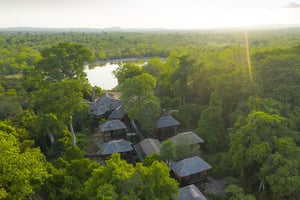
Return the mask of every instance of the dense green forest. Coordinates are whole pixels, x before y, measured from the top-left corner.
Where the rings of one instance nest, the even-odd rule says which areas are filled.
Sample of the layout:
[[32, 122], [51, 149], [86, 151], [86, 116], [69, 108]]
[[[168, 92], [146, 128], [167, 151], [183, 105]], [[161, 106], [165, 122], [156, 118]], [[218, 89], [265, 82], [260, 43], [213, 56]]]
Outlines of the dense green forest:
[[[136, 120], [141, 130], [150, 137], [154, 131], [154, 124], [162, 110], [179, 110], [172, 115], [180, 122], [180, 131], [192, 130], [205, 140], [205, 144], [201, 149], [201, 156], [213, 166], [210, 175], [215, 178], [225, 180], [226, 186], [224, 195], [210, 195], [208, 199], [224, 199], [228, 200], [249, 199], [275, 200], [285, 199], [296, 200], [300, 198], [300, 34], [299, 28], [273, 30], [220, 30], [168, 32], [103, 32], [99, 33], [57, 32], [0, 32], [0, 199], [150, 199], [176, 199], [179, 190], [177, 182], [169, 176], [169, 170], [167, 164], [161, 161], [162, 157], [151, 157], [135, 166], [127, 163], [116, 154], [104, 165], [84, 157], [88, 138], [94, 132], [100, 121], [91, 116], [89, 105], [81, 103], [92, 99], [93, 87], [88, 83], [84, 69], [84, 64], [120, 58], [150, 58], [148, 62], [142, 67], [134, 63], [124, 63], [114, 72], [119, 84], [114, 90], [122, 92], [121, 99], [130, 118]], [[77, 138], [77, 146], [72, 145], [70, 129], [70, 115]], [[99, 97], [104, 91], [98, 87], [95, 93]]]

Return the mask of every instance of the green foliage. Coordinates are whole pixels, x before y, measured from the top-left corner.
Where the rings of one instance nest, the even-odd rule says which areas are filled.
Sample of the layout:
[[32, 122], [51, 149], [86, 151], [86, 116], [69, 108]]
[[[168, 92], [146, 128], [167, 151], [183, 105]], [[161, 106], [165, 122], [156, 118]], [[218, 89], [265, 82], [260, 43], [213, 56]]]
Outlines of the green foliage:
[[[27, 199], [29, 194], [33, 194], [38, 187], [43, 183], [48, 176], [45, 166], [46, 166], [46, 161], [44, 156], [38, 148], [34, 148], [28, 147], [23, 150], [22, 145], [14, 135], [0, 129], [0, 144], [1, 142], [0, 151], [0, 189], [0, 197], [6, 199]], [[10, 127], [12, 131], [16, 132], [13, 127]]]
[[154, 78], [148, 73], [144, 73], [142, 74], [126, 80], [121, 86], [121, 90], [122, 94], [121, 99], [124, 104], [124, 109], [128, 114], [131, 119], [137, 119], [143, 130], [151, 133], [153, 129], [154, 122], [160, 113], [160, 107], [158, 98], [154, 94], [153, 90], [155, 86], [156, 82]]
[[102, 166], [98, 168], [93, 171], [92, 175], [85, 184], [85, 193], [88, 198], [92, 200], [92, 199], [96, 199], [100, 195], [98, 190], [103, 191], [102, 185], [103, 186], [108, 187], [108, 186], [104, 184], [109, 184], [113, 186], [114, 187], [110, 187], [110, 189], [114, 189], [114, 193], [113, 191], [112, 194], [125, 195], [122, 192], [125, 188], [124, 182], [130, 178], [134, 172], [134, 167], [126, 162], [127, 161], [122, 160], [118, 154], [113, 154], [111, 158], [111, 159], [106, 162], [106, 166]]
[[198, 131], [200, 136], [204, 139], [205, 143], [205, 149], [210, 153], [214, 153], [218, 152], [225, 151], [227, 147], [227, 143], [228, 137], [227, 132], [225, 131], [223, 119], [223, 112], [221, 107], [212, 106], [208, 106], [201, 114], [201, 117], [199, 121], [199, 126]]
[[115, 70], [114, 69], [113, 74], [118, 80], [118, 84], [121, 85], [128, 79], [133, 78], [131, 77], [137, 76], [142, 74], [142, 68], [140, 66], [136, 65], [133, 63], [126, 63], [122, 65]]
[[60, 44], [44, 49], [41, 53], [43, 58], [39, 62], [36, 69], [41, 73], [46, 80], [54, 81], [58, 81], [68, 79], [73, 79], [82, 80], [86, 76], [83, 71], [84, 71], [84, 62], [92, 60], [92, 52], [79, 44], [59, 43]]
[[155, 154], [157, 153], [150, 155], [146, 156], [146, 157], [142, 162], [143, 165], [146, 166], [151, 166], [154, 161], [161, 161], [160, 156], [159, 158], [159, 154]]
[[200, 155], [200, 149], [198, 145], [189, 145], [188, 141], [186, 137], [182, 136], [183, 137], [179, 138], [177, 142], [174, 142], [169, 139], [161, 143], [160, 151], [159, 155], [160, 159], [167, 161], [168, 164], [171, 161], [177, 161], [186, 158]]
[[169, 165], [170, 161], [175, 161], [177, 157], [176, 156], [176, 148], [174, 143], [170, 140], [165, 140], [167, 141], [162, 142], [160, 147], [160, 151], [159, 155], [160, 159], [164, 160], [165, 161], [166, 161]]
[[202, 111], [203, 108], [196, 104], [186, 103], [184, 105], [180, 106], [179, 111], [178, 113], [173, 113], [175, 114], [174, 116], [179, 120], [181, 125], [180, 125], [182, 129], [194, 129], [198, 128], [198, 124]]
[[155, 161], [149, 166], [144, 166], [140, 163], [137, 164], [135, 168], [130, 164], [123, 160], [121, 160], [119, 154], [113, 154], [110, 160], [107, 161], [105, 166], [95, 169], [90, 179], [85, 183], [85, 192], [89, 200], [90, 199], [143, 199], [147, 200], [158, 199], [174, 199], [178, 193], [178, 186], [176, 181], [169, 177], [169, 168], [162, 162]]
[[80, 104], [83, 98], [82, 87], [81, 83], [77, 80], [65, 80], [63, 81], [51, 83], [44, 88], [41, 89], [34, 92], [32, 99], [33, 103], [35, 107], [39, 113], [47, 114], [52, 113], [64, 122], [69, 121], [69, 117], [81, 106]]
[[10, 89], [6, 91], [4, 91], [3, 87], [0, 91], [0, 120], [7, 119], [11, 119], [15, 117], [18, 113], [22, 111], [22, 106], [20, 102], [20, 98], [18, 95], [16, 90], [14, 89]]
[[[28, 169], [29, 162], [34, 156], [38, 157], [38, 150], [32, 147], [33, 143], [41, 148], [48, 158], [53, 160], [59, 156], [64, 157], [52, 167], [42, 159], [40, 165], [47, 168], [51, 176], [42, 184], [47, 175], [35, 173], [37, 179], [31, 179], [33, 175], [26, 170], [7, 184], [0, 180], [0, 199], [86, 199], [87, 185], [85, 180], [92, 180], [91, 175], [92, 171], [101, 171], [106, 174], [107, 166], [97, 166], [89, 168], [88, 162], [82, 160], [82, 151], [87, 135], [90, 131], [91, 119], [85, 106], [80, 103], [84, 99], [91, 100], [92, 88], [88, 83], [83, 72], [84, 60], [89, 62], [92, 54], [98, 59], [105, 60], [117, 58], [161, 56], [168, 59], [150, 58], [147, 64], [142, 68], [130, 63], [121, 67], [119, 72], [126, 108], [131, 118], [137, 120], [144, 132], [153, 132], [153, 123], [160, 111], [159, 102], [164, 109], [179, 109], [178, 118], [184, 130], [198, 128], [200, 136], [205, 140], [204, 153], [210, 153], [204, 156], [213, 166], [212, 175], [220, 177], [228, 175], [237, 177], [236, 186], [229, 187], [230, 199], [253, 198], [247, 194], [256, 192], [258, 199], [299, 199], [299, 146], [300, 142], [299, 59], [299, 28], [278, 30], [248, 31], [249, 49], [245, 49], [244, 31], [220, 31], [139, 33], [108, 32], [90, 33], [68, 33], [0, 32], [0, 119], [10, 119], [0, 123], [0, 131], [7, 139], [1, 140], [2, 150], [6, 156], [1, 155], [0, 162], [5, 162], [13, 169], [12, 173], [0, 173], [0, 177], [7, 178], [9, 174], [19, 173], [17, 165]], [[165, 189], [164, 182], [155, 178], [168, 173], [156, 164], [155, 157], [150, 159], [142, 166], [133, 167], [121, 164], [115, 165], [109, 163], [112, 173], [95, 178], [94, 182], [106, 179], [92, 188], [90, 199], [162, 199], [157, 194], [162, 193], [159, 189]], [[176, 160], [177, 153], [175, 144], [162, 144], [162, 157], [166, 160]], [[78, 140], [78, 147], [73, 149], [67, 125], [72, 114], [74, 127]], [[160, 186], [155, 195], [152, 189], [157, 181]], [[252, 75], [247, 56], [249, 50], [252, 67]], [[55, 141], [51, 146], [49, 138], [50, 134], [54, 136]], [[150, 178], [145, 175], [156, 174], [160, 175]], [[181, 153], [191, 152], [184, 147]], [[143, 185], [149, 182], [153, 185]], [[123, 162], [115, 160], [113, 163]], [[43, 187], [35, 194], [39, 187]], [[9, 186], [2, 187], [3, 183]], [[98, 88], [99, 95], [102, 91]]]
[[[289, 198], [293, 198], [297, 199], [299, 194], [295, 192], [298, 184], [299, 176], [299, 163], [299, 153], [300, 148], [296, 146], [293, 139], [293, 132], [288, 127], [287, 119], [279, 115], [273, 114], [269, 114], [259, 111], [253, 111], [248, 115], [246, 119], [241, 119], [236, 123], [235, 128], [231, 135], [230, 149], [229, 154], [231, 155], [234, 168], [239, 171], [242, 180], [244, 184], [253, 189], [258, 188], [262, 191], [261, 196], [272, 196], [273, 199]], [[287, 189], [287, 184], [290, 187]]]
[[255, 196], [250, 194], [245, 194], [243, 188], [240, 187], [236, 185], [231, 185], [227, 186], [224, 192], [225, 192], [228, 197], [227, 199], [230, 200], [256, 200]]
[[161, 59], [157, 57], [154, 57], [150, 59], [149, 60], [142, 68], [143, 71], [150, 74], [151, 75], [155, 78], [157, 79], [161, 74], [164, 70], [164, 64]]
[[299, 94], [300, 90], [300, 87], [297, 83], [300, 78], [300, 74], [299, 65], [300, 60], [298, 52], [279, 50], [278, 51], [276, 56], [266, 53], [266, 57], [257, 61], [258, 62], [256, 70], [257, 74], [257, 80], [261, 87], [262, 91], [266, 97], [270, 97], [279, 101], [293, 105], [300, 105], [300, 98]]
[[84, 184], [91, 175], [93, 170], [99, 167], [99, 164], [90, 160], [86, 158], [76, 159], [69, 161], [60, 158], [55, 161], [55, 166], [50, 166], [48, 170], [51, 176], [45, 183], [38, 193], [43, 199], [58, 199], [56, 200], [65, 199], [85, 199], [84, 190]]

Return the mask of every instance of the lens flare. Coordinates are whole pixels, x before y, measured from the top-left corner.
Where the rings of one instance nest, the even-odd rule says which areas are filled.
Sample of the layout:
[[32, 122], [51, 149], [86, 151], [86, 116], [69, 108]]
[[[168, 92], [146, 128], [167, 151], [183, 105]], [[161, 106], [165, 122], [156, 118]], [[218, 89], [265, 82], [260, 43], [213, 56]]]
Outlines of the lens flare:
[[248, 33], [246, 29], [245, 32], [245, 42], [246, 54], [247, 60], [248, 72], [250, 81], [253, 82], [253, 78], [252, 69], [250, 55], [248, 40]]

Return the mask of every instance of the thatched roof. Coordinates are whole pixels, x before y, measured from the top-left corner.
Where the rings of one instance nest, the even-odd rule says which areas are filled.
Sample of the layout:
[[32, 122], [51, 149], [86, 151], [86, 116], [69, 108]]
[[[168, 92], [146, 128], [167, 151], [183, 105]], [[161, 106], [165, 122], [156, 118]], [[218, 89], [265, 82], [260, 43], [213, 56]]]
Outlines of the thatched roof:
[[164, 128], [176, 126], [180, 125], [180, 124], [177, 120], [172, 117], [173, 116], [167, 115], [169, 116], [163, 116], [159, 118], [156, 122], [156, 128]]
[[178, 200], [207, 200], [207, 199], [201, 192], [194, 184], [193, 184], [180, 188], [180, 191]]
[[204, 143], [204, 140], [201, 138], [195, 133], [191, 131], [187, 131], [189, 132], [183, 132], [176, 135], [170, 138], [174, 143], [178, 142], [183, 141], [188, 144], [190, 145], [193, 144], [197, 144]]
[[113, 153], [115, 153], [128, 152], [133, 150], [132, 143], [127, 141], [123, 139], [119, 139], [121, 140], [114, 140], [103, 144], [102, 148], [98, 151], [98, 154], [103, 155], [109, 155]]
[[199, 157], [198, 156], [194, 156], [194, 157], [187, 158], [174, 163], [170, 166], [173, 171], [178, 175], [181, 177], [185, 177], [191, 175], [208, 170], [212, 168], [209, 164]]
[[148, 138], [141, 141], [141, 142], [135, 145], [134, 146], [135, 152], [136, 150], [137, 155], [140, 160], [143, 160], [146, 156], [151, 155], [155, 153], [159, 153], [160, 149], [160, 142], [156, 139]]
[[122, 121], [118, 120], [109, 120], [111, 121], [106, 121], [106, 122], [100, 125], [100, 128], [101, 132], [105, 132], [112, 131], [116, 130], [127, 129], [127, 127]]

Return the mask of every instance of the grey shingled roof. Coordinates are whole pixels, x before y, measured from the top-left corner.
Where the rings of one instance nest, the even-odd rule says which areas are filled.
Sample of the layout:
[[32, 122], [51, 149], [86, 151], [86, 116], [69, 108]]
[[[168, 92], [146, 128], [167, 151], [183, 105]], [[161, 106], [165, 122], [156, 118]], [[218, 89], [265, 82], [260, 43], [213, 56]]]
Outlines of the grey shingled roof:
[[124, 129], [128, 128], [127, 127], [122, 121], [118, 120], [109, 120], [111, 121], [106, 121], [106, 122], [100, 125], [100, 128], [101, 132], [105, 132], [117, 130]]
[[208, 163], [199, 157], [198, 156], [194, 156], [194, 157], [187, 158], [174, 163], [170, 166], [173, 171], [178, 175], [181, 177], [185, 177], [191, 175], [208, 170], [212, 168]]
[[106, 112], [111, 111], [110, 105], [100, 105], [96, 103], [95, 103], [91, 105], [92, 112], [90, 112], [94, 115], [100, 116], [105, 114]]
[[192, 144], [197, 144], [204, 143], [204, 140], [201, 138], [195, 133], [191, 131], [187, 131], [189, 132], [183, 132], [176, 135], [170, 138], [174, 143], [182, 141], [186, 142], [191, 145]]
[[194, 184], [193, 184], [186, 186], [182, 188], [180, 188], [180, 191], [178, 200], [207, 200], [207, 199], [201, 192]]
[[172, 117], [173, 116], [167, 115], [169, 116], [163, 116], [159, 118], [156, 122], [156, 128], [163, 128], [177, 126], [181, 124], [177, 121], [177, 120]]
[[134, 144], [134, 148], [140, 160], [143, 160], [146, 156], [151, 155], [155, 153], [159, 153], [160, 149], [160, 144], [159, 140], [151, 138], [148, 138], [141, 141], [141, 142], [135, 145]]
[[118, 153], [131, 151], [133, 150], [132, 143], [127, 141], [123, 139], [119, 139], [121, 140], [114, 140], [103, 144], [102, 148], [98, 151], [98, 154], [103, 155], [109, 155], [113, 153]]
[[91, 108], [92, 110], [92, 114], [100, 116], [104, 114], [109, 111], [112, 111], [118, 108], [122, 104], [121, 100], [113, 98], [114, 97], [107, 93], [104, 94], [92, 104]]
[[125, 115], [126, 114], [124, 110], [123, 105], [121, 105], [115, 109], [109, 116], [108, 118], [111, 119], [122, 119]]

